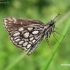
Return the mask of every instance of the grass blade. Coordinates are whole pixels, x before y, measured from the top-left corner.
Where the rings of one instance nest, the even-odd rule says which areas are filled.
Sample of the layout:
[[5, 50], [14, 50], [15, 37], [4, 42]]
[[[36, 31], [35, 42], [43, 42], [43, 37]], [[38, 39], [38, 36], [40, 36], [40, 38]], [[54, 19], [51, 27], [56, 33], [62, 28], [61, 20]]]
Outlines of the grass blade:
[[53, 50], [53, 52], [49, 57], [44, 65], [41, 70], [47, 70], [55, 54], [59, 46], [67, 32], [70, 26], [70, 18], [69, 18], [64, 29], [62, 33], [63, 36], [61, 38], [60, 36], [59, 43], [57, 42], [54, 47]]
[[24, 58], [26, 54], [22, 53], [18, 58], [17, 56], [17, 59], [11, 62], [5, 69], [6, 70], [10, 70], [20, 61]]

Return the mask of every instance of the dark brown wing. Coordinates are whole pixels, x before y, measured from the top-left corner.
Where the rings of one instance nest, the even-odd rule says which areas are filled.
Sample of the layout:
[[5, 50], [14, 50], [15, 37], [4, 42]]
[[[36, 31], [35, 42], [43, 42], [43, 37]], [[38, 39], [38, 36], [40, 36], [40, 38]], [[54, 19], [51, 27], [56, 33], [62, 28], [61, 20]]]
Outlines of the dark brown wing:
[[[25, 50], [29, 49], [31, 47], [30, 51], [29, 51], [29, 54], [30, 54], [30, 51], [32, 51], [31, 53], [34, 52], [31, 50], [33, 46], [33, 44], [35, 46], [34, 44], [36, 43], [37, 41], [40, 40], [41, 36], [44, 30], [44, 26], [43, 26], [44, 25], [43, 22], [37, 20], [24, 19], [20, 18], [18, 19], [18, 18], [10, 18], [9, 16], [8, 18], [4, 18], [4, 25], [7, 31], [8, 31], [10, 38], [13, 43], [14, 44], [17, 46]], [[31, 47], [32, 46], [32, 47]]]

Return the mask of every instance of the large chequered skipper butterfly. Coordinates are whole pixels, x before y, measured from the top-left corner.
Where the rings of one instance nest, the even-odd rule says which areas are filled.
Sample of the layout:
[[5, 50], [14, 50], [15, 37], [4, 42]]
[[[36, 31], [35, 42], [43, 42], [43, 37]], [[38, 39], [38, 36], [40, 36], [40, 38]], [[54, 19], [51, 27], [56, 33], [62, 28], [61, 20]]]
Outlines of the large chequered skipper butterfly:
[[14, 44], [19, 47], [23, 49], [24, 50], [28, 50], [29, 49], [28, 53], [26, 54], [29, 55], [35, 50], [38, 45], [42, 40], [44, 37], [47, 39], [49, 38], [51, 34], [54, 30], [55, 25], [55, 21], [54, 20], [59, 14], [60, 16], [60, 12], [55, 18], [49, 22], [47, 23], [49, 24], [45, 24], [42, 22], [37, 20], [33, 20], [20, 18], [12, 18], [10, 17], [4, 18], [4, 25], [9, 34], [10, 39], [13, 43]]

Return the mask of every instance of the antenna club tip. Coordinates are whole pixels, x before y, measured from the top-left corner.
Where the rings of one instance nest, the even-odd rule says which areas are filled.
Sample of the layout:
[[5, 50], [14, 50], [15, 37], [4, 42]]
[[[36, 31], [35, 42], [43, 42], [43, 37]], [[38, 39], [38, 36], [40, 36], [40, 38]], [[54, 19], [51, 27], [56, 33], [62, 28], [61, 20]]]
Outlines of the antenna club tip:
[[57, 15], [53, 20], [60, 15], [62, 14], [60, 13], [58, 14]]
[[58, 14], [61, 15], [61, 13]]

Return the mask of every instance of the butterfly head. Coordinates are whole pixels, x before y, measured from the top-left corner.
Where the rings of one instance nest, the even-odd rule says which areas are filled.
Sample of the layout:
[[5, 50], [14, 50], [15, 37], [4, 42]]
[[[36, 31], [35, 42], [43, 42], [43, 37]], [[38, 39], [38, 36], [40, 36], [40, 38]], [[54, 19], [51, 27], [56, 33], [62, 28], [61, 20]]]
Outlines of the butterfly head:
[[59, 13], [53, 20], [52, 19], [50, 23], [49, 21], [49, 26], [53, 26], [55, 23], [55, 19], [62, 13]]
[[49, 26], [53, 26], [55, 22], [56, 21], [51, 20], [51, 22], [49, 22]]
[[50, 37], [51, 33], [54, 31], [55, 25], [55, 21], [56, 17], [57, 17], [62, 13], [60, 13], [52, 20], [45, 26], [45, 31], [46, 29], [45, 34], [46, 38]]

